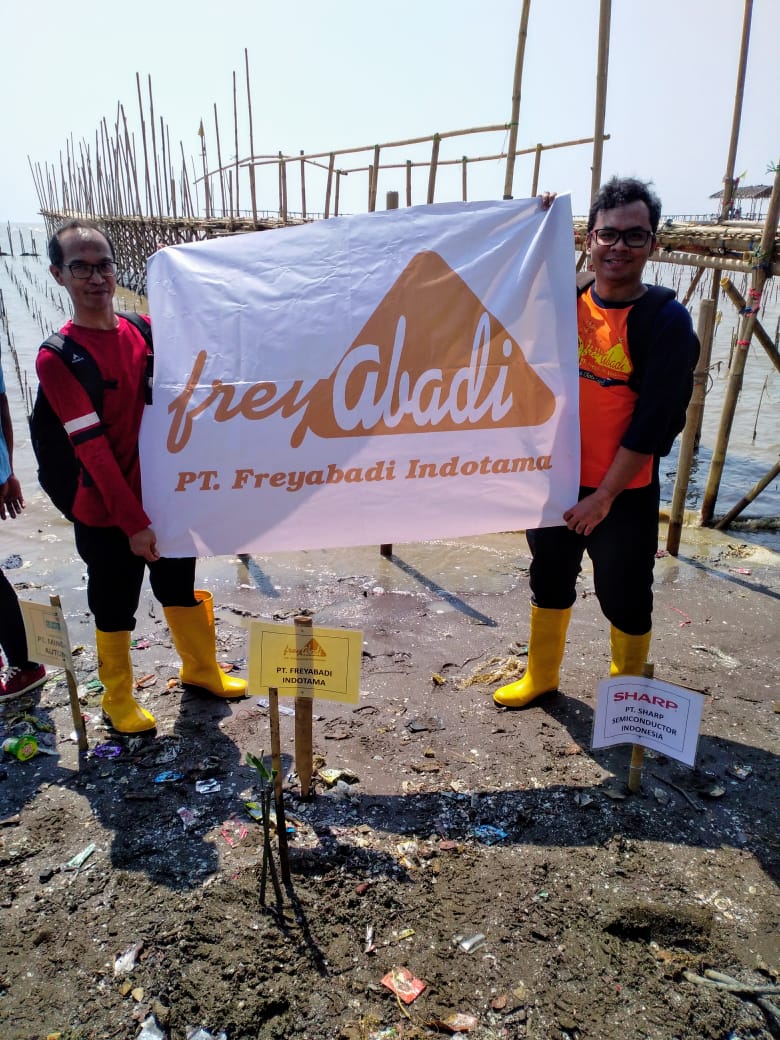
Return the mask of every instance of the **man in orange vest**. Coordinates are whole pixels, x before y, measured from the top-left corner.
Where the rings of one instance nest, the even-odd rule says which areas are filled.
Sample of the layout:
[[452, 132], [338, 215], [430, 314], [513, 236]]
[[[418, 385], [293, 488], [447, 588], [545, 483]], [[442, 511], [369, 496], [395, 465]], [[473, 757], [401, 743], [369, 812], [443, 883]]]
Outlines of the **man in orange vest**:
[[575, 585], [585, 550], [593, 562], [595, 590], [602, 610], [611, 625], [611, 674], [641, 675], [651, 641], [654, 560], [658, 545], [659, 462], [684, 424], [699, 347], [688, 312], [669, 290], [642, 283], [643, 270], [654, 248], [662, 204], [644, 181], [614, 178], [600, 188], [589, 212], [586, 243], [595, 279], [577, 298], [580, 390], [581, 469], [579, 499], [562, 516], [563, 525], [527, 531], [530, 550], [531, 619], [527, 671], [520, 680], [498, 688], [493, 699], [500, 707], [521, 708], [558, 686], [567, 630], [576, 594]]

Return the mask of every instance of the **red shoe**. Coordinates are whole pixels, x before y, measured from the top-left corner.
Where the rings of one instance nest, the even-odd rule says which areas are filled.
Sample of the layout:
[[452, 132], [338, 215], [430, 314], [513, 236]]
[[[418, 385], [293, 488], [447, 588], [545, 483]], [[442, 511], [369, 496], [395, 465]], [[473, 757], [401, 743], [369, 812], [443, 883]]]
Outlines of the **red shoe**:
[[47, 679], [46, 669], [43, 664], [33, 664], [28, 667], [22, 668], [10, 666], [6, 672], [5, 681], [0, 681], [0, 702], [16, 698], [42, 685]]

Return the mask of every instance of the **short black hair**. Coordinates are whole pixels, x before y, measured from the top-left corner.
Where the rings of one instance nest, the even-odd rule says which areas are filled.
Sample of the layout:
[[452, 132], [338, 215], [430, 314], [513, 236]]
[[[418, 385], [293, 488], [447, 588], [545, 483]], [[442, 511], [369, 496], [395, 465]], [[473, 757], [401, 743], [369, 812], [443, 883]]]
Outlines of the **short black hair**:
[[63, 266], [64, 254], [59, 238], [64, 231], [75, 229], [93, 230], [98, 232], [106, 241], [110, 249], [112, 258], [116, 259], [114, 244], [104, 230], [95, 223], [89, 220], [78, 218], [73, 218], [62, 224], [49, 240], [48, 245], [48, 254], [51, 265], [58, 267]]
[[603, 210], [609, 210], [638, 201], [644, 202], [648, 209], [652, 232], [656, 232], [660, 220], [662, 204], [659, 198], [650, 188], [651, 182], [644, 182], [635, 178], [620, 178], [615, 176], [601, 186], [594, 198], [589, 212], [587, 228], [588, 233], [593, 229], [598, 213]]

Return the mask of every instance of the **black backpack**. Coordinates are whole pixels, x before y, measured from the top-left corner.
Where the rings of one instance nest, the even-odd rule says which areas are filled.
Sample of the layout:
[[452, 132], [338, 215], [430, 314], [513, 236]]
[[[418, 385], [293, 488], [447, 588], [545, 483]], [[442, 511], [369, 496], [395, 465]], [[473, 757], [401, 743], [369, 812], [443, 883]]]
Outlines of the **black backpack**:
[[[60, 512], [69, 520], [73, 520], [72, 509], [81, 473], [83, 485], [88, 486], [93, 482], [87, 472], [77, 459], [68, 435], [39, 384], [29, 421], [31, 441], [38, 465], [39, 484]], [[104, 381], [97, 363], [89, 351], [69, 336], [55, 332], [41, 344], [39, 350], [50, 350], [58, 354], [87, 392], [97, 415], [102, 418], [104, 389], [116, 386], [113, 381]], [[151, 327], [148, 321], [135, 313], [117, 312], [141, 332], [148, 346], [146, 381], [146, 402], [151, 403], [153, 348]]]

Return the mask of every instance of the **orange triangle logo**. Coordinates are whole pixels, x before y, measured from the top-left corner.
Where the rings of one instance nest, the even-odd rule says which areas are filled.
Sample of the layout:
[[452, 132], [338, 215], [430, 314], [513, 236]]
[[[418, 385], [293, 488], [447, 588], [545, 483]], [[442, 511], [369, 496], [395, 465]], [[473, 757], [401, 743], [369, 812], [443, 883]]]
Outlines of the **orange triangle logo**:
[[462, 279], [438, 254], [425, 250], [412, 259], [353, 341], [331, 375], [313, 386], [303, 421], [293, 435], [293, 443], [300, 441], [306, 428], [322, 438], [433, 432], [459, 432], [481, 429], [536, 426], [548, 420], [556, 407], [554, 394], [528, 364], [519, 345]]

